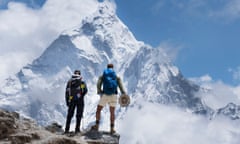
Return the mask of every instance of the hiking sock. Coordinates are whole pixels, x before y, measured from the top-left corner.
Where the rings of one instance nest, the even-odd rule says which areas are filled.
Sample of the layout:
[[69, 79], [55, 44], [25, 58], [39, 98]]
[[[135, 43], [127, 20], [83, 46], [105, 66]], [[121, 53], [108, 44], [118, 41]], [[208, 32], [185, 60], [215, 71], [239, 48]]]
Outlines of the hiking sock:
[[92, 128], [90, 129], [97, 130], [98, 132], [99, 126], [99, 120], [96, 120], [96, 124], [92, 126]]
[[110, 133], [112, 134], [116, 132], [114, 129], [114, 124], [111, 124], [110, 127]]
[[96, 120], [96, 125], [99, 125], [99, 120]]

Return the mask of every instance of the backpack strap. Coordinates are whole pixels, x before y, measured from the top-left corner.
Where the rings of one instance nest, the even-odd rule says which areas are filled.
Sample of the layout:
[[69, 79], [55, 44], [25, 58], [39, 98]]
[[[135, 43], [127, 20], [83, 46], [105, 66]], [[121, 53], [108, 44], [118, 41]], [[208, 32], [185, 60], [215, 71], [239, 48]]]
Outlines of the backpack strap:
[[71, 79], [70, 79], [67, 84], [65, 95], [66, 104], [68, 105], [70, 101], [68, 100], [70, 100], [71, 92]]
[[69, 83], [68, 92], [69, 96], [71, 96], [71, 84], [72, 80], [70, 78], [68, 85]]
[[101, 94], [102, 92], [101, 88], [103, 81], [103, 75], [102, 75], [98, 78], [97, 85], [97, 94]]

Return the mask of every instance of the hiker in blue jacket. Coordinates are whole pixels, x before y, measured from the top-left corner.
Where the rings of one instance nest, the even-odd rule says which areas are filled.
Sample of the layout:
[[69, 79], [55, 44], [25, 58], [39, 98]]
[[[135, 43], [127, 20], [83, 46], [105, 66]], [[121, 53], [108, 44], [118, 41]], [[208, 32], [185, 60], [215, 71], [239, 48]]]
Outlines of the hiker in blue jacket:
[[[97, 94], [101, 95], [99, 103], [97, 107], [96, 114], [96, 124], [93, 126], [92, 127], [93, 130], [97, 130], [98, 132], [99, 127], [101, 111], [106, 104], [108, 104], [110, 107], [110, 133], [115, 133], [114, 127], [115, 115], [115, 109], [117, 102], [117, 95], [118, 92], [117, 89], [118, 86], [122, 94], [126, 94], [125, 90], [124, 89], [120, 78], [118, 77], [113, 69], [113, 64], [108, 64], [107, 67], [108, 68], [104, 70], [103, 75], [100, 76], [97, 83]], [[103, 85], [103, 90], [102, 88]]]

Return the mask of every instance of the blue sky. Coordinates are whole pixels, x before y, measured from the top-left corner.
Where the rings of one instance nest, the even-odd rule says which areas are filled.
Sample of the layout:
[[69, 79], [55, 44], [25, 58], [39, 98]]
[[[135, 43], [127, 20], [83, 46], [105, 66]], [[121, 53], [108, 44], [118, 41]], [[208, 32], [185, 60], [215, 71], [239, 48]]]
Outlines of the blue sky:
[[142, 1], [136, 0], [116, 0], [117, 6], [117, 14], [124, 22], [134, 34], [138, 40], [141, 40], [155, 47], [159, 46], [163, 43], [166, 43], [178, 51], [177, 57], [176, 57], [174, 62], [186, 77], [200, 77], [204, 75], [209, 75], [215, 80], [220, 80], [226, 83], [234, 85], [238, 85], [239, 81], [239, 68], [240, 64], [239, 60], [240, 48], [240, 1], [234, 0], [153, 0], [146, 0]]
[[[115, 0], [117, 7], [117, 13], [120, 18], [129, 28], [133, 33], [137, 39], [156, 47], [164, 45], [168, 47], [172, 53], [177, 53], [173, 62], [180, 70], [184, 76], [189, 78], [194, 77], [200, 77], [208, 74], [215, 82], [219, 80], [231, 85], [239, 85], [240, 79], [240, 62], [239, 64], [240, 44], [240, 1], [238, 0], [158, 0]], [[11, 0], [14, 1], [21, 1], [27, 3], [29, 7], [38, 8], [44, 4], [45, 0]], [[7, 8], [6, 4], [10, 0], [0, 0], [0, 8]]]

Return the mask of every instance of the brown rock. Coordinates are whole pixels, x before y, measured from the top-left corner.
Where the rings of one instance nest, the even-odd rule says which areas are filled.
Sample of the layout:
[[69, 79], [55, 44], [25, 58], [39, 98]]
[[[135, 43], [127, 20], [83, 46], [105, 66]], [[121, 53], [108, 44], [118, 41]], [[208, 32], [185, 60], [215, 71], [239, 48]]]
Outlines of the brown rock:
[[2, 139], [6, 138], [11, 134], [12, 134], [16, 131], [17, 125], [15, 123], [15, 117], [13, 116], [16, 116], [8, 112], [1, 110], [0, 111], [0, 139]]

